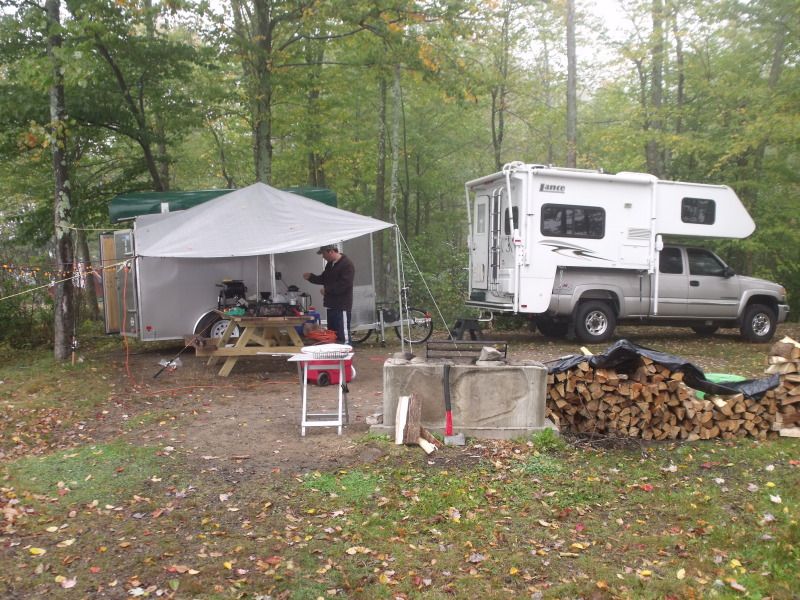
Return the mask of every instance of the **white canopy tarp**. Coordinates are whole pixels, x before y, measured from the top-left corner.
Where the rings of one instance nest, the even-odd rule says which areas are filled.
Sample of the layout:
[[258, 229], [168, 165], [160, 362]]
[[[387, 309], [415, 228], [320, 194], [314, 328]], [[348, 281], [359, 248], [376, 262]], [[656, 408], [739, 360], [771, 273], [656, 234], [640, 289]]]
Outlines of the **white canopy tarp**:
[[257, 183], [182, 211], [157, 215], [143, 215], [137, 218], [135, 227], [136, 253], [141, 256], [151, 257], [200, 258], [253, 256], [305, 250], [350, 239], [392, 227], [389, 223], [329, 206], [317, 201], [276, 189], [262, 183]]

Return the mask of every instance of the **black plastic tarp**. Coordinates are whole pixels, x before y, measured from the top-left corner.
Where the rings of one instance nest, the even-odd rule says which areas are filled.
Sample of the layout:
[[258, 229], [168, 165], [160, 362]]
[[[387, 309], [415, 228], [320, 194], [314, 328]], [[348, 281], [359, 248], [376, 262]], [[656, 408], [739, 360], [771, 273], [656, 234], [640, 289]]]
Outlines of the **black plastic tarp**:
[[587, 356], [581, 355], [571, 355], [547, 363], [549, 373], [559, 373], [572, 368], [583, 362], [588, 362], [592, 368], [610, 368], [620, 371], [633, 371], [638, 366], [641, 357], [645, 357], [672, 371], [681, 371], [684, 375], [683, 381], [690, 387], [706, 393], [718, 395], [730, 395], [741, 393], [750, 398], [759, 398], [767, 391], [778, 386], [780, 382], [778, 374], [767, 377], [734, 382], [716, 383], [708, 380], [701, 369], [679, 357], [634, 344], [628, 340], [621, 339], [609, 347], [601, 354]]

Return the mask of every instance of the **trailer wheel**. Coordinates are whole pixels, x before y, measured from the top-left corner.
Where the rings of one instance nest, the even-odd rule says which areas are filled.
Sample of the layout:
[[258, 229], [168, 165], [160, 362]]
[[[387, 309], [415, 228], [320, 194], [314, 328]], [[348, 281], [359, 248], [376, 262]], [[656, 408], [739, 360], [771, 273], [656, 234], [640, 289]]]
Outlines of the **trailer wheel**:
[[597, 343], [606, 341], [612, 337], [616, 326], [616, 319], [613, 311], [610, 305], [601, 301], [587, 301], [581, 303], [578, 307], [575, 320], [575, 331], [577, 338], [581, 341], [588, 343]]
[[556, 320], [550, 317], [542, 316], [536, 318], [535, 323], [540, 332], [546, 337], [550, 338], [561, 339], [567, 336], [569, 329], [569, 323], [565, 321]]
[[[215, 313], [211, 313], [204, 316], [197, 325], [195, 329], [194, 335], [210, 338], [218, 338], [222, 336], [228, 324], [228, 320]], [[237, 326], [232, 333], [230, 339], [238, 338], [240, 334], [240, 330]]]
[[714, 325], [695, 325], [690, 328], [698, 335], [704, 337], [710, 336], [714, 334], [719, 328], [718, 326]]
[[775, 312], [771, 307], [761, 304], [753, 304], [746, 308], [740, 329], [741, 334], [746, 340], [756, 343], [767, 343], [775, 334], [777, 317]]

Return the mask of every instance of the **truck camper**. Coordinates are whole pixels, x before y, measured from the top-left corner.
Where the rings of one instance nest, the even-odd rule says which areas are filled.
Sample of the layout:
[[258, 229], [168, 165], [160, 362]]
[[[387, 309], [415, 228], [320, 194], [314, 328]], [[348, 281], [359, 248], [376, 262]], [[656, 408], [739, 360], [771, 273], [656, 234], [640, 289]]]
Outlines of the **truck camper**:
[[710, 250], [667, 243], [664, 238], [746, 238], [756, 226], [735, 192], [727, 186], [667, 181], [642, 173], [623, 172], [611, 175], [600, 171], [559, 168], [517, 162], [506, 165], [503, 170], [465, 183], [469, 223], [469, 305], [493, 314], [527, 314], [544, 335], [558, 337], [573, 333], [583, 342], [602, 342], [611, 338], [618, 323], [658, 324], [689, 327], [704, 336], [724, 327], [738, 327], [746, 340], [764, 343], [773, 337], [777, 324], [785, 320], [789, 311], [784, 287], [768, 281], [738, 275]]

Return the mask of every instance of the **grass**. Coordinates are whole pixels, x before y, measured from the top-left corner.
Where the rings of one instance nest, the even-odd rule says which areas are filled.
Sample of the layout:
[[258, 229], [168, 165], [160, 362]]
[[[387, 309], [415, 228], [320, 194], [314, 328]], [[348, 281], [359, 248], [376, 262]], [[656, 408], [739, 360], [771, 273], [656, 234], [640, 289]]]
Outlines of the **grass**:
[[104, 444], [93, 444], [42, 456], [25, 457], [9, 464], [6, 473], [6, 481], [12, 488], [24, 490], [27, 495], [45, 500], [41, 510], [49, 511], [57, 503], [56, 512], [65, 506], [80, 505], [95, 502], [102, 505], [119, 503], [131, 496], [131, 490], [151, 488], [153, 483], [163, 481], [163, 473], [176, 471], [168, 478], [178, 480], [177, 470], [166, 463], [171, 459], [157, 455], [158, 450], [151, 447], [135, 446], [119, 440]]
[[[0, 596], [12, 598], [141, 597], [208, 598], [459, 598], [463, 597], [620, 598], [796, 598], [800, 556], [800, 446], [796, 439], [718, 441], [600, 448], [575, 445], [547, 430], [525, 438], [443, 448], [422, 460], [419, 449], [397, 447], [385, 436], [365, 435], [356, 442], [382, 449], [382, 459], [346, 468], [296, 476], [216, 470], [187, 451], [167, 451], [136, 440], [137, 430], [165, 419], [180, 428], [168, 401], [149, 403], [104, 433], [89, 434], [93, 417], [113, 409], [113, 376], [99, 349], [74, 369], [57, 366], [43, 353], [25, 353], [0, 368], [1, 436], [0, 499]], [[642, 337], [634, 341], [685, 356], [700, 357], [706, 370], [758, 375], [750, 344], [733, 345], [723, 335], [704, 341], [668, 336], [661, 342]], [[513, 342], [521, 351], [528, 342]]]

